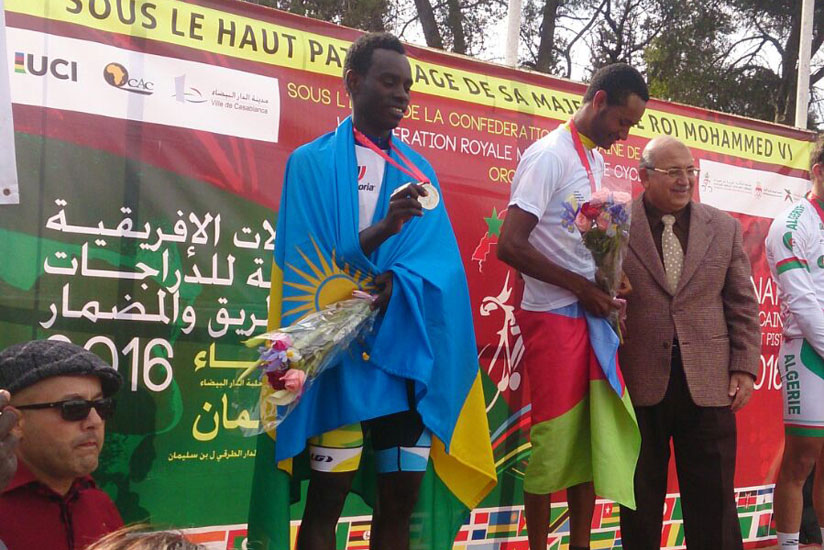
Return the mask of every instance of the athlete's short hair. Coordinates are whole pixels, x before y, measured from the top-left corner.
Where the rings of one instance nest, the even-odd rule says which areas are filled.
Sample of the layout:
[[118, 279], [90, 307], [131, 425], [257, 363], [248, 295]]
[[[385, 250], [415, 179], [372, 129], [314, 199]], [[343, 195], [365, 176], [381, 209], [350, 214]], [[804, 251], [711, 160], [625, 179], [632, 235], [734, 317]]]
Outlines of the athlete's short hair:
[[615, 63], [599, 69], [593, 76], [583, 98], [584, 103], [591, 101], [597, 92], [603, 90], [607, 93], [607, 105], [624, 105], [628, 96], [635, 93], [645, 102], [649, 100], [649, 93], [647, 85], [642, 75], [636, 69], [625, 63]]
[[344, 64], [343, 71], [344, 77], [348, 71], [352, 70], [361, 75], [366, 75], [371, 65], [374, 50], [379, 49], [386, 49], [394, 51], [404, 55], [406, 54], [405, 48], [397, 37], [390, 33], [383, 32], [379, 33], [368, 33], [361, 36], [353, 42], [348, 50]]

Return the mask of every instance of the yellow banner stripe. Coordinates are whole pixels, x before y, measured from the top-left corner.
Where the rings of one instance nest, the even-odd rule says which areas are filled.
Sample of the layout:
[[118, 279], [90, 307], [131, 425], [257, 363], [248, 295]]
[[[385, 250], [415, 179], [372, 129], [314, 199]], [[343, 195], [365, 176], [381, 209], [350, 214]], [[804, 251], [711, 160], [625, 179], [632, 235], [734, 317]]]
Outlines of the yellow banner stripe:
[[[95, 2], [93, 14], [89, 0], [5, 0], [7, 11], [75, 24], [94, 29], [158, 41], [251, 61], [332, 76], [340, 76], [349, 42], [218, 10], [170, 0], [138, 0], [134, 2]], [[417, 93], [462, 101], [484, 106], [565, 121], [580, 105], [580, 96], [510, 79], [499, 78], [442, 65], [410, 59]], [[762, 162], [806, 170], [812, 145], [810, 140], [788, 138], [764, 132], [649, 109], [632, 135], [647, 139], [666, 133], [680, 139], [690, 147]], [[491, 118], [473, 117], [473, 128], [490, 133], [522, 138], [529, 135], [521, 124]]]

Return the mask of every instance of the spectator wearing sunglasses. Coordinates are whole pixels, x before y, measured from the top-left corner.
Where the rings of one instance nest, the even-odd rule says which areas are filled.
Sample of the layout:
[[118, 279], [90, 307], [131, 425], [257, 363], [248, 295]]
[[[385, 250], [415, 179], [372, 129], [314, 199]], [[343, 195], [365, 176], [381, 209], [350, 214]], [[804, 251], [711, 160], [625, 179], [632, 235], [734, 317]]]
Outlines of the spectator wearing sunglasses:
[[103, 536], [121, 527], [123, 522], [112, 500], [97, 487], [90, 475], [97, 467], [99, 454], [103, 444], [105, 423], [114, 413], [114, 395], [122, 383], [117, 371], [94, 354], [76, 345], [58, 341], [36, 340], [10, 347], [0, 353], [0, 386], [11, 393], [10, 408], [19, 418], [11, 433], [18, 439], [16, 451], [17, 472], [0, 495], [0, 538], [9, 550], [47, 549], [52, 550], [82, 550]]

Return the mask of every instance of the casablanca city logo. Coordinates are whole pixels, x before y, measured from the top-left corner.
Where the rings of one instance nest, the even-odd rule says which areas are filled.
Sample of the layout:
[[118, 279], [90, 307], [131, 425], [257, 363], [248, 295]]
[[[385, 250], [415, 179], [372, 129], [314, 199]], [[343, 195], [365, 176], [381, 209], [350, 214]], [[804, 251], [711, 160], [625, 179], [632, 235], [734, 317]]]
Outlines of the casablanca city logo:
[[121, 90], [142, 95], [152, 95], [154, 92], [154, 82], [149, 81], [142, 78], [137, 78], [131, 77], [125, 66], [119, 63], [111, 62], [104, 67], [103, 74], [104, 80], [110, 85]]
[[189, 103], [198, 104], [207, 102], [209, 100], [204, 97], [201, 91], [194, 87], [186, 87], [186, 75], [184, 74], [175, 78], [175, 92], [174, 96], [177, 102], [182, 103]]
[[703, 181], [702, 182], [700, 188], [702, 192], [712, 192], [713, 190], [710, 180], [709, 174], [705, 172]]
[[60, 80], [69, 80], [77, 83], [78, 66], [77, 62], [59, 58], [50, 58], [47, 56], [35, 56], [34, 54], [22, 52], [15, 52], [14, 63], [15, 73], [24, 74], [28, 74], [36, 76], [45, 76], [49, 75]]
[[761, 198], [763, 194], [763, 187], [761, 183], [757, 182], [754, 188], [754, 194], [755, 198]]

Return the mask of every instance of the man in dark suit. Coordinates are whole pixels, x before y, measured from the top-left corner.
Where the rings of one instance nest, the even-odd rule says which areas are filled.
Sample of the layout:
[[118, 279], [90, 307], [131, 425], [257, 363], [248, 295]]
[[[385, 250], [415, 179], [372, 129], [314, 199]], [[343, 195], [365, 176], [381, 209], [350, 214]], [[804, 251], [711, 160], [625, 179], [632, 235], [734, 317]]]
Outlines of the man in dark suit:
[[622, 542], [626, 550], [660, 549], [663, 505], [667, 486], [667, 471], [672, 438], [681, 495], [686, 539], [689, 550], [739, 550], [743, 546], [734, 497], [734, 475], [736, 448], [736, 412], [749, 401], [759, 363], [760, 341], [758, 306], [750, 278], [750, 264], [743, 248], [741, 225], [726, 213], [691, 200], [698, 172], [689, 149], [673, 137], [660, 137], [649, 142], [641, 157], [640, 176], [645, 191], [633, 204], [629, 248], [623, 267], [633, 289], [627, 304], [627, 332], [619, 358], [636, 413], [642, 440], [635, 480], [637, 510], [621, 509]]

